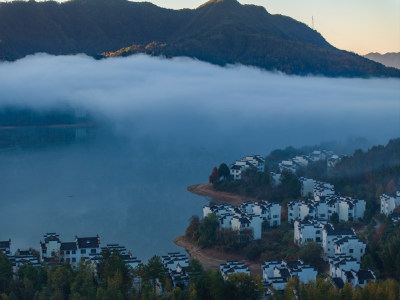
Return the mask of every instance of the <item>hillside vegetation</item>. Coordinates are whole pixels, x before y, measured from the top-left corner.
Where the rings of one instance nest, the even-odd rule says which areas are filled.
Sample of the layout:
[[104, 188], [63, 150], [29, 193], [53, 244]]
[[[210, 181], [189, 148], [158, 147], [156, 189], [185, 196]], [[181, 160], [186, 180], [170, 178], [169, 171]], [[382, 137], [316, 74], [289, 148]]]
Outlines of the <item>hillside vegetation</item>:
[[251, 5], [242, 5], [235, 0], [212, 0], [193, 10], [186, 9], [180, 10], [165, 9], [146, 2], [138, 3], [125, 0], [71, 0], [60, 4], [54, 1], [39, 2], [31, 1], [14, 1], [0, 4], [0, 60], [14, 60], [38, 52], [46, 52], [52, 54], [65, 54], [84, 53], [98, 57], [104, 57], [144, 53], [169, 57], [186, 56], [221, 65], [237, 63], [256, 66], [269, 70], [277, 70], [292, 74], [321, 74], [329, 76], [391, 76], [400, 77], [400, 70], [389, 68], [355, 54], [339, 50], [328, 43], [318, 32], [291, 18], [280, 15], [271, 15], [262, 7]]

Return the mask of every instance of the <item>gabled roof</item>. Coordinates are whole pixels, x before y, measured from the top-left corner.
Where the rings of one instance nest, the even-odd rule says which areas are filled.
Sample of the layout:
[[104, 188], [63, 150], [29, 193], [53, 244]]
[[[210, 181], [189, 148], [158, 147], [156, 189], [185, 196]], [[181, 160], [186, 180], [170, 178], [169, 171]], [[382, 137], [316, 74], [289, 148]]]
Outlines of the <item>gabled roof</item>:
[[65, 251], [70, 251], [77, 250], [77, 246], [75, 242], [64, 242], [66, 243], [61, 243], [60, 250]]
[[76, 240], [78, 245], [78, 248], [82, 249], [85, 248], [99, 248], [99, 238], [97, 237], [88, 237], [78, 238], [77, 236]]
[[10, 248], [11, 242], [11, 240], [7, 241], [0, 241], [0, 249], [3, 249]]
[[344, 283], [342, 279], [337, 277], [338, 278], [332, 278], [332, 280], [339, 289], [342, 289], [344, 287]]

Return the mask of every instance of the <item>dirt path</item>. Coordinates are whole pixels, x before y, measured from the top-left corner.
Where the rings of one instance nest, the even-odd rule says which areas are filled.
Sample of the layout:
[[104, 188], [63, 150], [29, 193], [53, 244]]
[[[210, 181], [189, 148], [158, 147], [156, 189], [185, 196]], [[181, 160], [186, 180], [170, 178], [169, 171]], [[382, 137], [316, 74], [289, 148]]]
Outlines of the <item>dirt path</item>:
[[193, 185], [188, 187], [187, 190], [195, 194], [202, 196], [211, 197], [210, 201], [217, 203], [227, 203], [236, 206], [238, 206], [247, 201], [259, 201], [259, 199], [237, 195], [225, 192], [215, 191], [211, 183], [205, 183]]
[[249, 266], [249, 269], [252, 274], [260, 275], [261, 277], [262, 273], [261, 264], [249, 262], [242, 257], [234, 254], [226, 253], [220, 249], [215, 249], [213, 248], [209, 249], [198, 247], [195, 245], [184, 236], [181, 236], [174, 239], [174, 243], [179, 246], [185, 249], [189, 253], [190, 257], [199, 260], [205, 270], [219, 270], [220, 264], [224, 264], [228, 260], [237, 260], [244, 263]]

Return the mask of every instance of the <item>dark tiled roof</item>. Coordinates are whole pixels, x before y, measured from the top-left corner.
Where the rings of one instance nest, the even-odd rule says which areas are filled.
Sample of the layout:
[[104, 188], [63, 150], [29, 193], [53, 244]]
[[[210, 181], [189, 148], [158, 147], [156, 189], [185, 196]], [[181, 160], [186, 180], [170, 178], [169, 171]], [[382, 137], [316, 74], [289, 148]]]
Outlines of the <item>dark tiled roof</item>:
[[367, 270], [359, 270], [357, 273], [358, 279], [361, 280], [373, 280], [374, 278], [374, 277], [371, 271]]
[[53, 235], [45, 237], [44, 241], [46, 242], [44, 243], [47, 243], [51, 241], [55, 241], [60, 242], [58, 235], [56, 236]]
[[77, 238], [77, 242], [78, 246], [80, 249], [85, 248], [98, 248], [99, 246], [99, 241], [98, 237], [86, 237], [82, 238]]
[[332, 278], [333, 281], [338, 288], [341, 289], [344, 287], [344, 283], [342, 279], [340, 278]]
[[0, 249], [10, 248], [11, 240], [7, 241], [0, 241]]
[[75, 242], [64, 242], [66, 243], [61, 243], [60, 250], [64, 251], [71, 250], [77, 250], [77, 247]]

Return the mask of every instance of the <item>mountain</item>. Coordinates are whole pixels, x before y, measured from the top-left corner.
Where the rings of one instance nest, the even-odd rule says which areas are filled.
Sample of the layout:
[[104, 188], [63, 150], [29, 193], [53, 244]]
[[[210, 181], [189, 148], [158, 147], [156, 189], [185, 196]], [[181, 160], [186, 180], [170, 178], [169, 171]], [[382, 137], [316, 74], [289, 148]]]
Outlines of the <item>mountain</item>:
[[339, 50], [332, 46], [317, 32], [304, 24], [286, 16], [269, 14], [263, 7], [252, 5], [242, 5], [235, 0], [212, 0], [195, 9], [174, 10], [161, 8], [146, 2], [141, 3], [124, 0], [72, 0], [62, 3], [54, 2], [16, 1], [0, 3], [0, 60], [14, 60], [38, 52], [46, 52], [52, 54], [66, 54], [85, 53], [97, 57], [127, 55], [138, 53], [144, 53], [169, 57], [180, 56], [187, 56], [221, 65], [238, 63], [260, 67], [269, 70], [277, 70], [292, 74], [319, 74], [329, 76], [391, 76], [400, 77], [400, 71], [393, 68], [388, 68], [353, 53]]
[[364, 56], [365, 57], [376, 62], [378, 62], [388, 67], [391, 67], [395, 68], [400, 69], [400, 52], [396, 53], [388, 53], [384, 54], [376, 53], [370, 53]]

